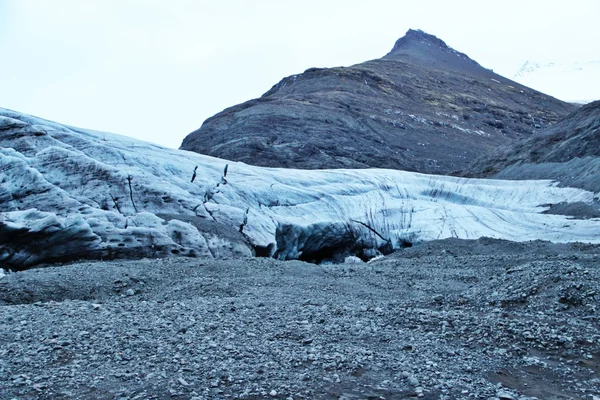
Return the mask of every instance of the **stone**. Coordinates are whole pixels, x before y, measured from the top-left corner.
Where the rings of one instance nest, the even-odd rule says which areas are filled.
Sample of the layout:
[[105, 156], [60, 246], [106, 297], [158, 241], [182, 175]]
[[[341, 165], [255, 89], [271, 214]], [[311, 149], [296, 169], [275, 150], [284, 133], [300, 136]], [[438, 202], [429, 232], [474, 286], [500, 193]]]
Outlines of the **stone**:
[[502, 390], [501, 390], [497, 392], [496, 395], [499, 399], [500, 400], [516, 400], [517, 398], [512, 394], [506, 391]]
[[182, 378], [178, 378], [178, 382], [182, 385], [185, 386], [189, 386], [189, 384], [186, 380]]
[[408, 381], [409, 385], [416, 387], [419, 385], [419, 381], [416, 377], [412, 376], [410, 376], [407, 379], [407, 383]]

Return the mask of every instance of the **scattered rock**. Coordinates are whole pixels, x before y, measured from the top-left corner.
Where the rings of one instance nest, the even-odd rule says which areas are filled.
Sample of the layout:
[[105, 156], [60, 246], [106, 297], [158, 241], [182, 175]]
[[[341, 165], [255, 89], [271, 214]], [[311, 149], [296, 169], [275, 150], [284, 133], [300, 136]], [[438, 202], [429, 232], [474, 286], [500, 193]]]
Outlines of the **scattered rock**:
[[[450, 240], [419, 245], [351, 270], [344, 264], [313, 265], [297, 261], [281, 262], [265, 258], [213, 261], [195, 259], [122, 261], [73, 264], [10, 274], [0, 286], [0, 392], [8, 398], [140, 398], [297, 398], [301, 399], [348, 398], [485, 398], [524, 400], [552, 398], [582, 398], [582, 393], [594, 393], [600, 382], [592, 376], [599, 365], [600, 341], [598, 319], [600, 283], [598, 246], [540, 244], [535, 242], [521, 244], [489, 240], [466, 242]], [[114, 280], [127, 276], [130, 288], [144, 280], [143, 301], [133, 301], [114, 289]], [[564, 289], [583, 294], [583, 303], [563, 308], [559, 300]], [[439, 246], [452, 251], [441, 254]], [[443, 295], [442, 304], [433, 300]]]
[[505, 391], [498, 391], [496, 394], [499, 400], [516, 400], [516, 397], [510, 393]]
[[417, 378], [413, 376], [409, 376], [407, 379], [407, 381], [411, 386], [416, 387], [419, 385], [419, 382]]

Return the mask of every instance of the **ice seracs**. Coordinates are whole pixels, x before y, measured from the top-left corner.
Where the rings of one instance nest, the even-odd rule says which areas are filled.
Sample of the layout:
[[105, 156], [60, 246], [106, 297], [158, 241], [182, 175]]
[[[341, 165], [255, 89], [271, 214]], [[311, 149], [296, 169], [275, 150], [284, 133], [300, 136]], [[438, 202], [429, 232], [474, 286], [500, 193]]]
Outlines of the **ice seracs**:
[[534, 240], [600, 242], [600, 219], [571, 220], [563, 216], [542, 214], [550, 205], [565, 202], [593, 203], [594, 193], [578, 189], [557, 187], [549, 181], [522, 182], [468, 179], [379, 169], [359, 170], [297, 170], [255, 167], [179, 150], [173, 150], [116, 135], [70, 127], [0, 108], [0, 265], [13, 269], [25, 268], [39, 263], [84, 258], [155, 257], [173, 255], [212, 257], [241, 257], [255, 255], [315, 261], [356, 256], [367, 259], [409, 243], [449, 237], [474, 238], [485, 236], [519, 241]]

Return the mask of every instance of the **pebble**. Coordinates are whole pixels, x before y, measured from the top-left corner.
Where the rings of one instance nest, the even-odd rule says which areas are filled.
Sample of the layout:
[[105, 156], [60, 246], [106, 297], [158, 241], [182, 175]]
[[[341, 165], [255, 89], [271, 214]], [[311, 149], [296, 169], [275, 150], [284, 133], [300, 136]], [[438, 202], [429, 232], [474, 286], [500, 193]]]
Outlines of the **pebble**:
[[516, 397], [510, 393], [505, 391], [503, 391], [501, 390], [496, 393], [497, 398], [500, 400], [516, 400]]
[[185, 380], [182, 378], [178, 378], [178, 382], [182, 385], [185, 386], [189, 386], [189, 383]]
[[408, 384], [415, 387], [419, 385], [419, 381], [416, 377], [412, 376], [409, 376], [407, 379]]

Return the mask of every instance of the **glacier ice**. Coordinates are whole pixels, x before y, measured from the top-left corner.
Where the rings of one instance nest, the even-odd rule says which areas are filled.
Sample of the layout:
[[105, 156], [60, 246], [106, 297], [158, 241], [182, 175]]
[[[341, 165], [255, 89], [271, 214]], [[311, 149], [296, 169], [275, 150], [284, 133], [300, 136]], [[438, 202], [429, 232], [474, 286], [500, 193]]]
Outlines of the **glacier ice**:
[[0, 267], [19, 269], [40, 263], [81, 258], [156, 257], [172, 255], [208, 257], [244, 257], [256, 254], [286, 259], [315, 260], [360, 255], [366, 258], [416, 242], [452, 237], [472, 239], [484, 236], [519, 241], [534, 240], [600, 242], [600, 219], [574, 220], [563, 216], [542, 214], [550, 205], [565, 202], [593, 203], [594, 193], [572, 188], [561, 188], [549, 181], [511, 181], [471, 179], [429, 175], [393, 170], [294, 170], [256, 167], [184, 151], [168, 149], [118, 135], [71, 127], [0, 108]]

